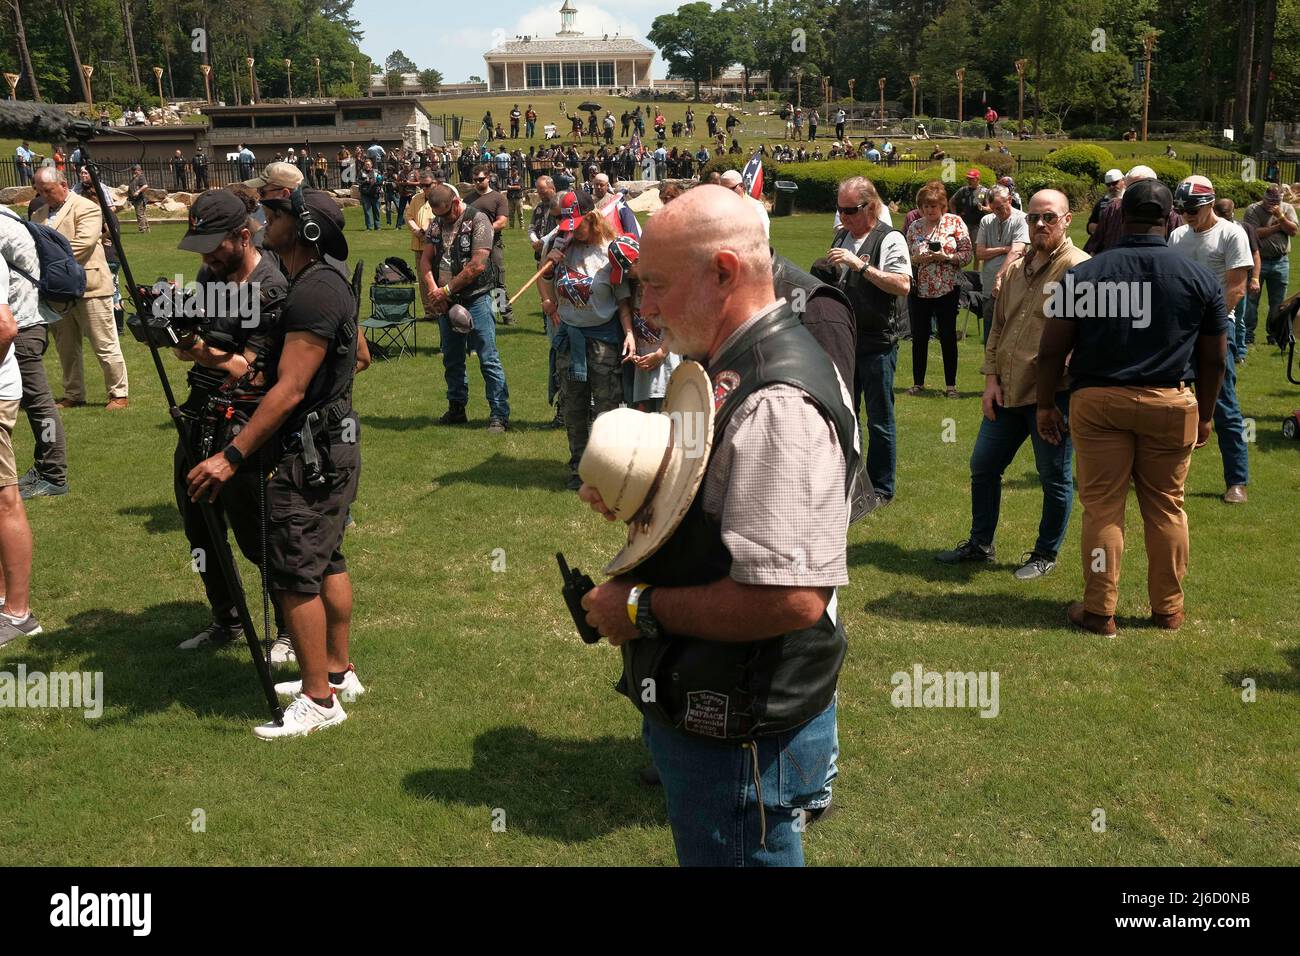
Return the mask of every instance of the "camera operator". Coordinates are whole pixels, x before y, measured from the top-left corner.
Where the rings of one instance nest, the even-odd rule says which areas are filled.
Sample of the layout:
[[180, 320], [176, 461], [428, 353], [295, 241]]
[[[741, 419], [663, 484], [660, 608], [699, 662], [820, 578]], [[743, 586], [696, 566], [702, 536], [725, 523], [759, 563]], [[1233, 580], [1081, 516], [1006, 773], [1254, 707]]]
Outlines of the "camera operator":
[[364, 693], [349, 659], [349, 630], [352, 611], [352, 588], [341, 546], [348, 507], [355, 498], [360, 468], [358, 425], [350, 401], [356, 358], [355, 299], [344, 275], [324, 261], [326, 255], [345, 261], [348, 253], [343, 216], [332, 196], [322, 191], [296, 190], [290, 199], [265, 199], [267, 219], [265, 245], [279, 254], [290, 282], [273, 353], [275, 380], [246, 426], [224, 448], [189, 471], [190, 498], [214, 500], [248, 458], [277, 436], [276, 469], [267, 489], [269, 528], [268, 577], [283, 610], [301, 672], [301, 680], [277, 684], [277, 693], [294, 696], [281, 725], [269, 722], [254, 729], [264, 739], [300, 736], [343, 722], [347, 716], [335, 694], [350, 700]]
[[[201, 255], [203, 263], [195, 278], [203, 303], [224, 301], [223, 315], [204, 315], [201, 333], [185, 337], [175, 351], [178, 357], [195, 362], [188, 374], [190, 393], [182, 408], [184, 429], [192, 460], [198, 462], [225, 447], [236, 432], [231, 428], [249, 420], [266, 390], [267, 371], [264, 366], [275, 342], [280, 310], [289, 286], [273, 257], [264, 255], [255, 247], [256, 222], [250, 218], [246, 203], [234, 193], [220, 188], [200, 194], [191, 208], [188, 229], [178, 248]], [[189, 499], [185, 449], [178, 443], [174, 457], [175, 494], [191, 549], [199, 549], [207, 560], [201, 574], [213, 617], [204, 629], [178, 646], [182, 651], [223, 644], [244, 637], [234, 599], [213, 556], [213, 544], [198, 505]], [[228, 522], [245, 557], [260, 567], [264, 560], [262, 529], [263, 499], [258, 467], [240, 469], [229, 482], [216, 506], [222, 529]], [[282, 663], [291, 649], [278, 605], [276, 609], [277, 638], [272, 648], [272, 662]], [[251, 315], [242, 314], [247, 305], [258, 310]], [[204, 293], [224, 289], [224, 297]]]

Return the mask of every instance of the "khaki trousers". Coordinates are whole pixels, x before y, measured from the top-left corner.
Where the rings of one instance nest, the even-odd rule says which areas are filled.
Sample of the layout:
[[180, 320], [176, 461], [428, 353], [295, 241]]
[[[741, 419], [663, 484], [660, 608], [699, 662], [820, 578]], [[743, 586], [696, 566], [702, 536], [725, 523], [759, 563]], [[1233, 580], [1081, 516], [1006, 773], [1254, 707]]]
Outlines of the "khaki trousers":
[[128, 376], [120, 345], [113, 313], [111, 296], [82, 299], [75, 303], [52, 328], [63, 372], [64, 398], [77, 402], [86, 402], [82, 355], [82, 336], [87, 337], [103, 372], [108, 398], [126, 398], [128, 394]]
[[1069, 426], [1076, 454], [1076, 482], [1083, 511], [1081, 544], [1085, 585], [1084, 604], [1087, 611], [1107, 617], [1115, 613], [1124, 543], [1124, 522], [1128, 488], [1132, 481], [1143, 520], [1145, 545], [1148, 558], [1148, 589], [1152, 613], [1169, 614], [1183, 610], [1184, 599], [1181, 582], [1186, 572], [1189, 549], [1188, 522], [1183, 508], [1184, 486], [1197, 433], [1198, 408], [1195, 396], [1189, 388], [1091, 387], [1076, 390], [1071, 397]]

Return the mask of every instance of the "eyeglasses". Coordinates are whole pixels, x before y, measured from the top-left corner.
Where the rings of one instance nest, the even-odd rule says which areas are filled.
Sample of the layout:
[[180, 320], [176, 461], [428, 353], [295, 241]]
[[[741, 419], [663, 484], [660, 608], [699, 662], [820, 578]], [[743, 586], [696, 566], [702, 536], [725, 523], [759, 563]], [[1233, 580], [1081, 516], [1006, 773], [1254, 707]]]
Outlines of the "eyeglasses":
[[854, 215], [864, 209], [869, 204], [864, 202], [857, 205], [848, 207], [842, 206], [837, 207], [840, 216], [843, 217]]
[[1030, 226], [1037, 225], [1040, 221], [1045, 225], [1049, 226], [1054, 224], [1062, 217], [1052, 211], [1047, 213], [1029, 213], [1025, 214], [1025, 219]]
[[487, 182], [489, 177], [484, 176], [475, 177], [475, 182]]

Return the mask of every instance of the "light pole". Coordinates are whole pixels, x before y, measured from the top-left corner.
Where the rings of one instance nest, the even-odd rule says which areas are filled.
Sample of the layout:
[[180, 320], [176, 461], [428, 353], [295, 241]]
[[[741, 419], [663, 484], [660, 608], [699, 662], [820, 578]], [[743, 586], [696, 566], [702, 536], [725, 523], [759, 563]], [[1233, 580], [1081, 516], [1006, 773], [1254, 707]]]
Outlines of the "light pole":
[[855, 79], [851, 78], [848, 83], [849, 88], [850, 100], [850, 105], [852, 106], [854, 102]]
[[247, 57], [246, 60], [250, 85], [250, 105], [255, 104], [255, 86], [254, 73], [253, 69], [255, 61], [253, 57]]
[[160, 108], [165, 108], [166, 104], [163, 94], [163, 89], [161, 79], [164, 72], [163, 67], [155, 66], [153, 69], [157, 84], [160, 103]]
[[94, 105], [93, 92], [93, 88], [91, 84], [91, 77], [94, 71], [94, 66], [87, 64], [83, 64], [81, 69], [86, 81], [86, 87], [89, 97], [89, 108], [93, 109]]
[[292, 99], [293, 95], [292, 90], [291, 66], [292, 62], [290, 58], [285, 58], [283, 60], [286, 72], [287, 94], [288, 98]]
[[318, 99], [323, 97], [321, 85], [320, 68], [320, 57], [314, 57], [313, 59], [316, 77], [317, 93]]
[[1019, 92], [1018, 97], [1018, 130], [1017, 137], [1023, 139], [1024, 121], [1024, 81], [1027, 59], [1022, 58], [1014, 61], [1014, 64], [1018, 77]]
[[963, 107], [963, 96], [965, 68], [958, 68], [955, 72], [957, 83], [957, 106], [958, 134], [959, 138], [961, 134], [961, 128], [964, 116]]
[[919, 74], [912, 74], [908, 76], [912, 89], [912, 115], [914, 118], [917, 114], [917, 99], [919, 82], [921, 78]]
[[886, 78], [881, 76], [878, 80], [878, 85], [880, 96], [880, 109], [879, 120], [880, 124], [879, 128], [883, 130], [885, 125], [885, 94]]
[[203, 76], [205, 86], [206, 102], [211, 103], [212, 101], [211, 83], [210, 76], [212, 68], [209, 63], [200, 64], [199, 68]]
[[17, 85], [21, 77], [19, 74], [9, 73], [5, 73], [4, 77], [10, 89], [9, 100], [16, 100], [16, 91]]
[[1156, 41], [1156, 35], [1153, 31], [1144, 36], [1143, 40], [1144, 50], [1144, 80], [1143, 103], [1142, 136], [1142, 141], [1148, 141], [1148, 128], [1150, 89], [1150, 79], [1153, 49]]

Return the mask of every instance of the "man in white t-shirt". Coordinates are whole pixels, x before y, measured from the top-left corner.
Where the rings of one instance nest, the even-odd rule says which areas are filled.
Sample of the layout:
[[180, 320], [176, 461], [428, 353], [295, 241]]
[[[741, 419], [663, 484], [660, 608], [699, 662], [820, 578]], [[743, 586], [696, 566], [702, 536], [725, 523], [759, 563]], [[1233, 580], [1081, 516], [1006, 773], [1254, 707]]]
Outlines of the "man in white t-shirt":
[[[1220, 276], [1223, 283], [1230, 329], [1235, 321], [1235, 311], [1242, 303], [1249, 275], [1253, 268], [1253, 258], [1245, 231], [1238, 223], [1218, 218], [1212, 209], [1216, 198], [1214, 187], [1208, 178], [1195, 175], [1181, 181], [1174, 195], [1174, 207], [1186, 223], [1174, 230], [1168, 239], [1170, 247]], [[1235, 388], [1236, 383], [1235, 358], [1230, 336], [1225, 372], [1214, 414], [1214, 426], [1223, 460], [1226, 491], [1222, 499], [1227, 505], [1247, 502], [1248, 456], [1243, 419]]]
[[851, 302], [857, 329], [855, 368], [853, 387], [855, 412], [865, 404], [867, 445], [865, 466], [874, 490], [876, 508], [890, 504], [895, 493], [896, 447], [893, 383], [897, 364], [898, 314], [901, 302], [910, 291], [912, 267], [905, 237], [881, 217], [883, 204], [872, 183], [864, 177], [852, 177], [839, 186], [837, 208], [845, 229], [836, 233], [826, 261], [842, 270], [838, 285]]
[[1002, 274], [1023, 256], [1029, 245], [1028, 225], [1023, 212], [1013, 207], [1010, 189], [999, 184], [990, 191], [990, 212], [980, 222], [976, 237], [976, 259], [980, 262], [981, 288], [984, 299], [982, 314], [984, 341], [987, 342]]
[[27, 280], [11, 270], [7, 257], [0, 255], [0, 598], [0, 646], [21, 637], [38, 635], [42, 629], [30, 609], [29, 592], [32, 558], [32, 536], [20, 492], [12, 436], [22, 397], [22, 383], [14, 343], [17, 336], [18, 322], [14, 309], [26, 310], [35, 306], [23, 287]]

